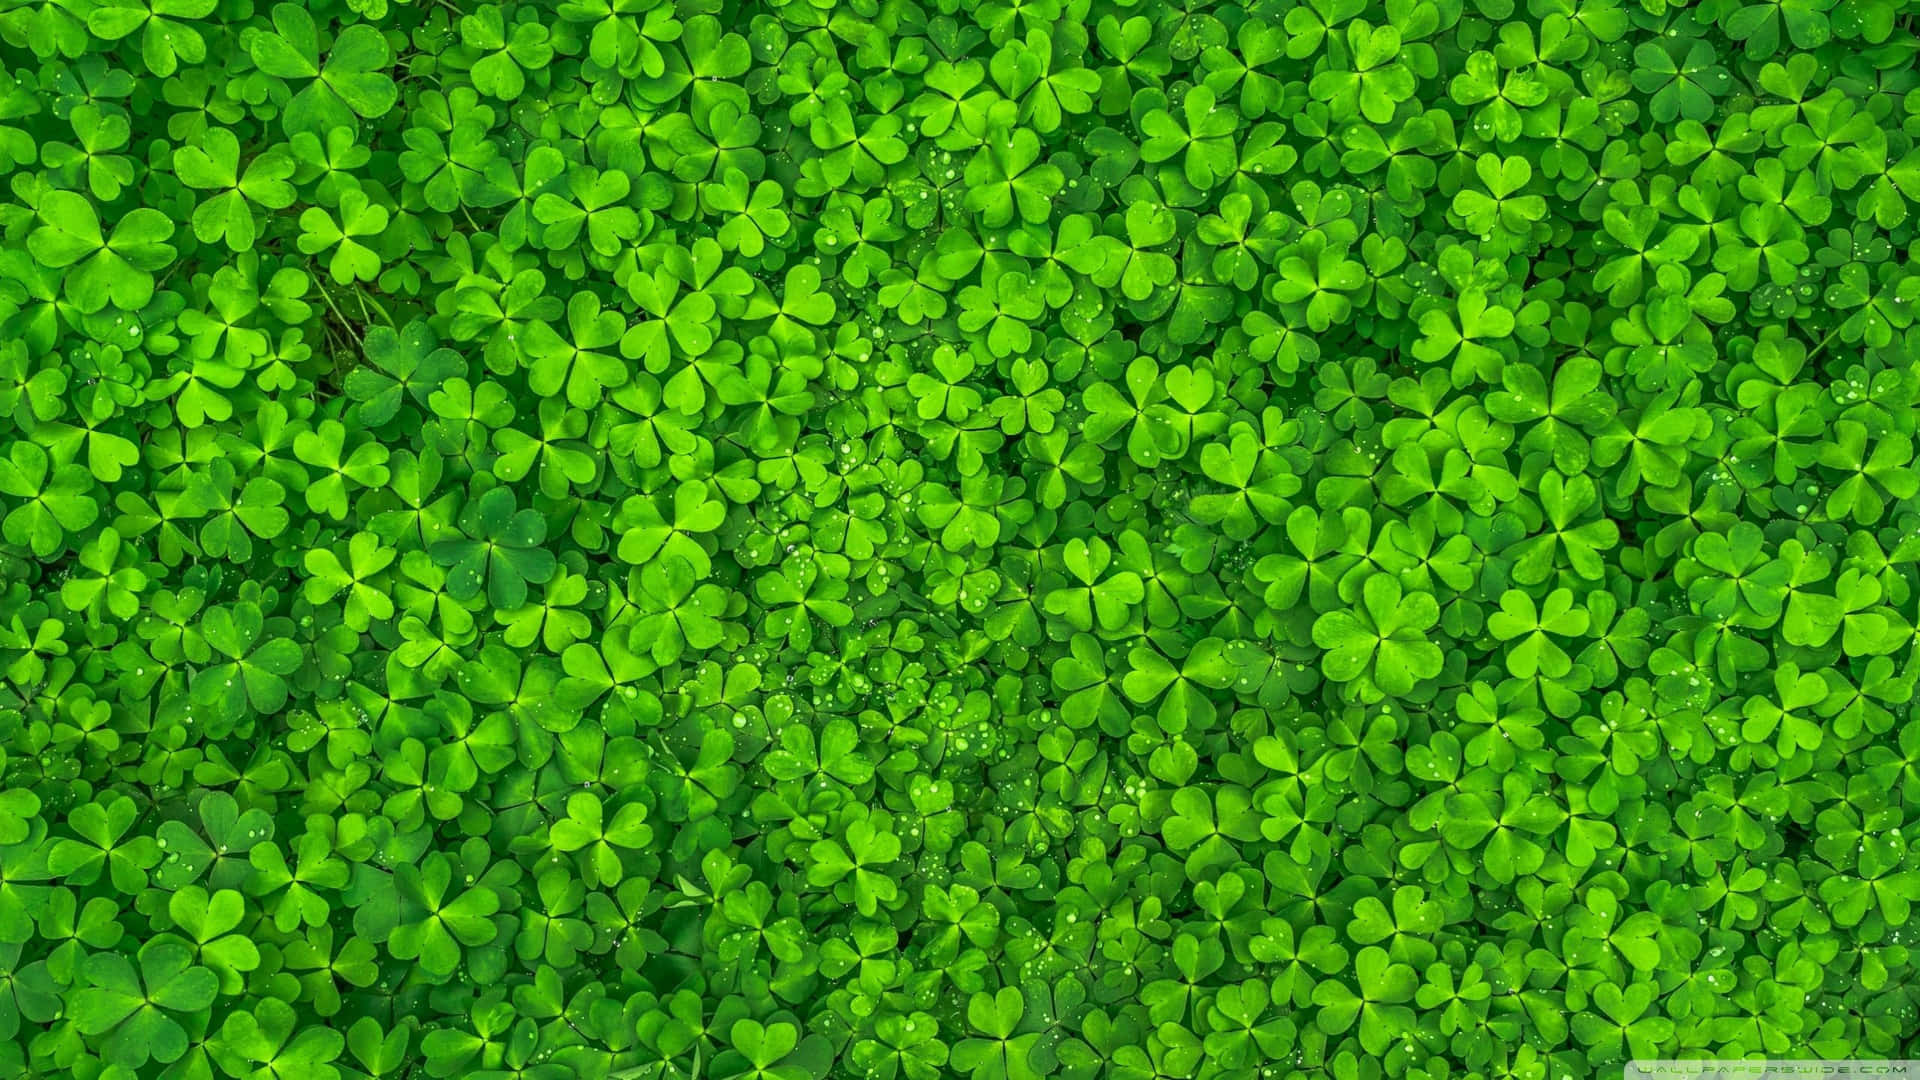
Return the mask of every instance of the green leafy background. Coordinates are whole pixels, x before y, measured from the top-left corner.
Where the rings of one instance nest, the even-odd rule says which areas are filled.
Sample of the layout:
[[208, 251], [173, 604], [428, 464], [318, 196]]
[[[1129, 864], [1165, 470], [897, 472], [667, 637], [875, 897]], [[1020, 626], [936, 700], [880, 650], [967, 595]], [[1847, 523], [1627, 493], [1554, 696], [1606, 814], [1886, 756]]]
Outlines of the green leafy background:
[[1914, 0], [785, 0], [585, 0], [497, 5], [461, 0], [0, 0], [0, 1075], [100, 1080], [245, 1078], [1231, 1080], [1606, 1076], [1629, 1056], [1915, 1057], [1920, 731], [1911, 707], [1920, 584], [1920, 331], [1915, 325], [1920, 86]]

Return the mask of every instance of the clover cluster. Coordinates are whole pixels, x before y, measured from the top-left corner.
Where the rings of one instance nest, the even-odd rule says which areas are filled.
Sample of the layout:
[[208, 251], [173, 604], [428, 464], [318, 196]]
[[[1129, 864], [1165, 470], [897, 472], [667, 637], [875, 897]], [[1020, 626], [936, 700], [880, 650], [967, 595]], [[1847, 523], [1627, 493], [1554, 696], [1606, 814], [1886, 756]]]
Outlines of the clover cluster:
[[1641, 1056], [1917, 1057], [1920, 733], [1912, 708], [1920, 598], [1920, 269], [1920, 4], [1912, 0], [323, 0], [0, 0], [0, 1076], [91, 1080], [942, 1080], [1575, 1080]]

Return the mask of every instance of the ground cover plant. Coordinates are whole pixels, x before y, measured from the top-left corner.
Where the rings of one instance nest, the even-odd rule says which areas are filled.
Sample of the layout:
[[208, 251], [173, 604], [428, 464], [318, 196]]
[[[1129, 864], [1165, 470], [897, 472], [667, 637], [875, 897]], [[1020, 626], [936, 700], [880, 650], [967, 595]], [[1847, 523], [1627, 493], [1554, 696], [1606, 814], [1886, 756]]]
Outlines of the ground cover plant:
[[1917, 5], [1906, 0], [768, 0], [322, 0], [0, 0], [0, 1075], [111, 1080], [450, 1078], [546, 1080], [1364, 1080], [1605, 1077], [1629, 1056], [1915, 1057], [1920, 726], [1911, 715], [1920, 573]]

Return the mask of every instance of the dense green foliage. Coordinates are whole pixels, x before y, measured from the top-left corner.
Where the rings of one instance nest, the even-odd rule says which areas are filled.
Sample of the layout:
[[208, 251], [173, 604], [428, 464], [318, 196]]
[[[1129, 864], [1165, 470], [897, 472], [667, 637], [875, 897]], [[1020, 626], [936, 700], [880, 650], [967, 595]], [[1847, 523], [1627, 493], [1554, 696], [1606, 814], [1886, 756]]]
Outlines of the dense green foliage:
[[968, 1080], [1574, 1080], [1640, 1055], [1916, 1056], [1920, 729], [1911, 707], [1920, 601], [1919, 72], [1914, 0], [783, 0], [575, 0], [501, 5], [460, 0], [0, 0], [0, 1075], [62, 1078]]

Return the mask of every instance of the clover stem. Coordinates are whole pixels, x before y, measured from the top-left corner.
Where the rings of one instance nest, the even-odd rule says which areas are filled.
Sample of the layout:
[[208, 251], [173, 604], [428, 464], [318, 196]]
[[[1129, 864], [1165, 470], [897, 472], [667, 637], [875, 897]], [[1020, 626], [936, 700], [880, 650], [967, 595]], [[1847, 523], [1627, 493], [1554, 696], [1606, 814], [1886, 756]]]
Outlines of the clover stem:
[[1821, 352], [1839, 331], [1844, 323], [1844, 319], [1841, 325], [1837, 325], [1824, 336], [1807, 356], [1806, 363], [1811, 363]]
[[[360, 288], [355, 288], [353, 294], [360, 308], [367, 323], [374, 323], [382, 320], [376, 320], [368, 306], [368, 301], [364, 292]], [[391, 323], [390, 318], [384, 321]], [[376, 302], [375, 307], [380, 306]], [[381, 310], [384, 316], [384, 309]]]
[[[325, 286], [321, 283], [319, 291], [331, 310], [357, 343], [364, 349], [364, 340], [353, 326]], [[319, 281], [317, 274], [315, 281]]]

